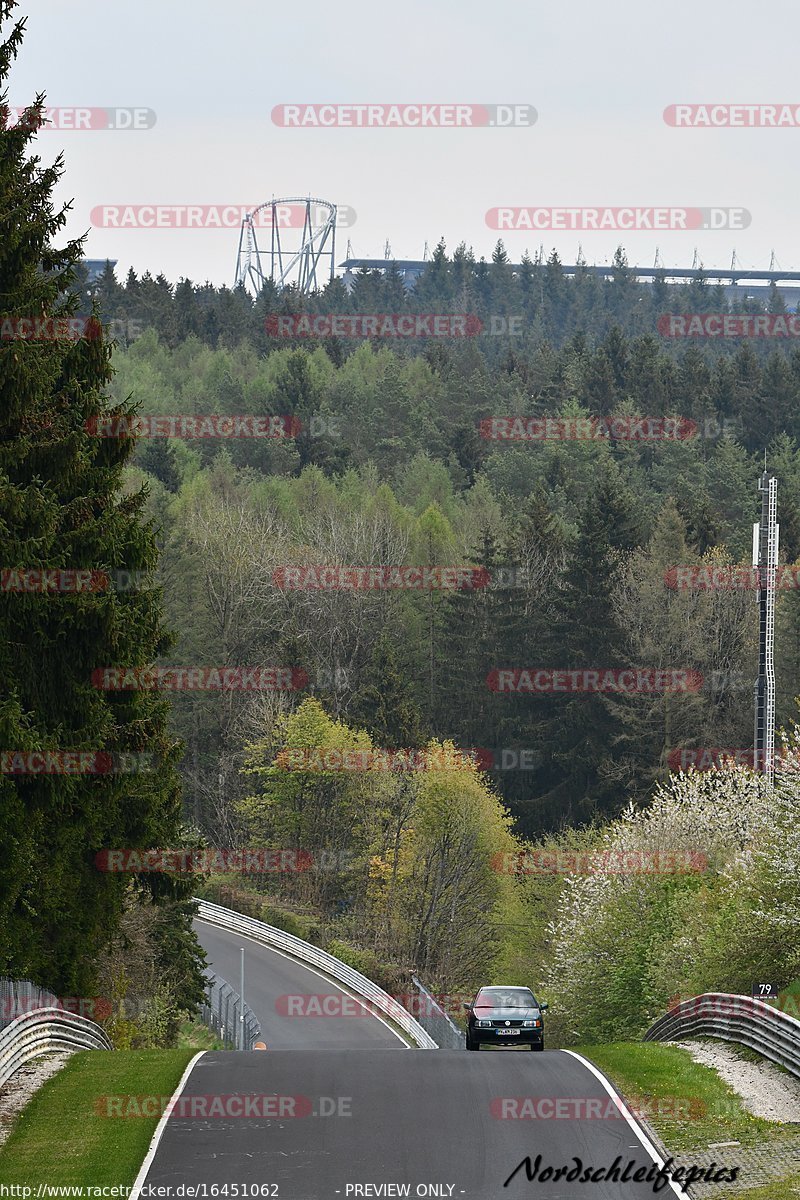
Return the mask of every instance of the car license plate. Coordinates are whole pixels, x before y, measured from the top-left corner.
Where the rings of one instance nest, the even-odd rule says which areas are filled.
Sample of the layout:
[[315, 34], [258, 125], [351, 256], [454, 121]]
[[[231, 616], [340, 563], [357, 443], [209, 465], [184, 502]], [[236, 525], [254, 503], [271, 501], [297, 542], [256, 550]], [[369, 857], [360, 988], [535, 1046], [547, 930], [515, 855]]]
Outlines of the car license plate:
[[499, 1036], [519, 1036], [521, 1030], [517, 1029], [497, 1029], [496, 1031]]

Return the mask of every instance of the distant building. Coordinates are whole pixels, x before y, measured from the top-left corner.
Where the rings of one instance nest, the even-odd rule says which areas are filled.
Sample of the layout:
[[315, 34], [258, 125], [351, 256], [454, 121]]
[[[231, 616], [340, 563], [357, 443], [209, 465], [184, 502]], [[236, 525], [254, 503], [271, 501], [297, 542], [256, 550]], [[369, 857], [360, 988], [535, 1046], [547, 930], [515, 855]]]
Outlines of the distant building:
[[88, 283], [92, 285], [96, 283], [105, 270], [108, 261], [113, 269], [119, 260], [93, 259], [86, 259], [82, 264], [87, 270]]

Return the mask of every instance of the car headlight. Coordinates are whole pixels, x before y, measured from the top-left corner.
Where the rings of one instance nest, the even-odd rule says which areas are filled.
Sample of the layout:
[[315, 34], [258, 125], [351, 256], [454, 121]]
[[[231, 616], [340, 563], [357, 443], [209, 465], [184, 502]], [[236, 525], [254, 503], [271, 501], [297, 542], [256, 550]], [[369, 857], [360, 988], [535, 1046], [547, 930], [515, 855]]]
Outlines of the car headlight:
[[489, 1020], [476, 1020], [476, 1027], [481, 1028], [491, 1028], [493, 1023]]
[[523, 1020], [523, 1027], [530, 1028], [537, 1028], [541, 1026], [541, 1020], [537, 1018], [538, 1019]]

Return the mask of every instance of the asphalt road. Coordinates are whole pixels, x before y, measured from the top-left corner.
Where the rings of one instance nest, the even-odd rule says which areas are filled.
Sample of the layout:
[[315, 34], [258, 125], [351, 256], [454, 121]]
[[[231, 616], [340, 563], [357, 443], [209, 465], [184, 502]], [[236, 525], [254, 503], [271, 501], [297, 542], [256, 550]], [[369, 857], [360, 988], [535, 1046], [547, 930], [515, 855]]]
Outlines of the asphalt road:
[[229, 933], [217, 926], [198, 920], [193, 924], [199, 940], [207, 954], [210, 967], [238, 992], [240, 975], [240, 948], [245, 947], [245, 998], [261, 1025], [261, 1038], [270, 1049], [310, 1048], [321, 1049], [341, 1049], [349, 1046], [403, 1050], [405, 1045], [389, 1028], [360, 1005], [344, 1000], [341, 1005], [342, 1013], [359, 1012], [359, 1016], [288, 1016], [288, 1011], [319, 1011], [324, 1008], [325, 1001], [301, 1000], [294, 1003], [280, 997], [337, 997], [336, 1008], [345, 994], [339, 986], [292, 959], [238, 934]]
[[[176, 1111], [167, 1119], [144, 1178], [143, 1198], [276, 1196], [278, 1200], [356, 1200], [363, 1197], [423, 1196], [462, 1200], [535, 1197], [539, 1200], [643, 1200], [648, 1196], [675, 1197], [674, 1185], [653, 1190], [654, 1157], [615, 1105], [602, 1079], [577, 1057], [563, 1051], [494, 1050], [475, 1052], [408, 1050], [377, 1018], [299, 1018], [282, 1015], [280, 997], [288, 995], [342, 995], [336, 986], [295, 961], [202, 921], [196, 923], [197, 932], [215, 970], [237, 986], [240, 945], [246, 946], [246, 998], [261, 1021], [267, 1052], [207, 1052], [196, 1061], [183, 1087]], [[616, 1159], [618, 1176], [627, 1170], [628, 1182], [580, 1179], [584, 1172], [613, 1168]], [[652, 1179], [633, 1182], [635, 1170], [650, 1170]], [[570, 1182], [562, 1178], [568, 1169], [579, 1177]]]
[[[209, 1052], [197, 1061], [184, 1088], [184, 1105], [198, 1104], [194, 1117], [188, 1107], [169, 1118], [145, 1182], [152, 1187], [169, 1186], [174, 1197], [177, 1185], [207, 1185], [194, 1195], [210, 1196], [212, 1185], [263, 1186], [258, 1193], [284, 1200], [344, 1200], [348, 1197], [422, 1195], [468, 1200], [497, 1200], [501, 1197], [573, 1198], [587, 1200], [643, 1200], [654, 1195], [652, 1183], [529, 1182], [523, 1168], [505, 1188], [504, 1183], [525, 1157], [541, 1155], [540, 1168], [574, 1167], [578, 1157], [583, 1168], [610, 1168], [618, 1155], [621, 1171], [632, 1158], [636, 1169], [652, 1166], [652, 1158], [623, 1117], [586, 1119], [501, 1119], [503, 1098], [566, 1098], [568, 1111], [577, 1098], [596, 1097], [601, 1112], [613, 1106], [603, 1084], [577, 1059], [562, 1051], [483, 1051], [473, 1054], [442, 1050], [397, 1052], [366, 1046], [335, 1050], [302, 1049], [241, 1053]], [[256, 1097], [267, 1115], [231, 1115], [231, 1095]], [[210, 1096], [226, 1107], [225, 1115], [212, 1116]], [[668, 1185], [657, 1194], [671, 1199], [675, 1194]]]

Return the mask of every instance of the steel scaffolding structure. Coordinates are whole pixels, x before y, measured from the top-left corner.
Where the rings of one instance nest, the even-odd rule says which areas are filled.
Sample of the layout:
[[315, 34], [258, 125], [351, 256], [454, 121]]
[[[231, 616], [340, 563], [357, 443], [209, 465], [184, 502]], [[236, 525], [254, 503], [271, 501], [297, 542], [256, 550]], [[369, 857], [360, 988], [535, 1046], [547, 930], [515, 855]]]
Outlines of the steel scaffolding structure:
[[[245, 285], [258, 295], [268, 280], [278, 289], [293, 285], [303, 294], [308, 294], [334, 278], [337, 205], [321, 199], [310, 197], [289, 197], [266, 202], [245, 215], [241, 228], [234, 286]], [[259, 248], [256, 227], [267, 229], [270, 239], [269, 250]]]

